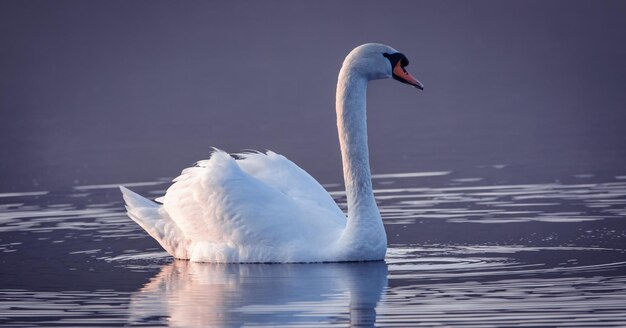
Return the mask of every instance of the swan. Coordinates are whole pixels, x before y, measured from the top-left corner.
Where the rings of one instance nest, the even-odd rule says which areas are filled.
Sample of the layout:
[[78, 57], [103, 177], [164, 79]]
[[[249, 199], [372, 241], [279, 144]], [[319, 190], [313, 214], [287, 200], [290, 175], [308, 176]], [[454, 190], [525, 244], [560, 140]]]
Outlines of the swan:
[[285, 157], [271, 151], [237, 154], [237, 159], [222, 150], [214, 149], [209, 159], [197, 162], [195, 166], [183, 170], [157, 204], [120, 185], [126, 207], [127, 215], [144, 229], [173, 257], [198, 262], [229, 263], [281, 263], [371, 261], [384, 260], [387, 247], [387, 239], [381, 216], [373, 194], [367, 140], [366, 105], [366, 92], [368, 81], [391, 78], [423, 90], [423, 85], [405, 70], [409, 62], [405, 55], [386, 45], [369, 43], [354, 48], [346, 57], [339, 72], [336, 95], [337, 122], [348, 208], [347, 218], [324, 188], [311, 176]]

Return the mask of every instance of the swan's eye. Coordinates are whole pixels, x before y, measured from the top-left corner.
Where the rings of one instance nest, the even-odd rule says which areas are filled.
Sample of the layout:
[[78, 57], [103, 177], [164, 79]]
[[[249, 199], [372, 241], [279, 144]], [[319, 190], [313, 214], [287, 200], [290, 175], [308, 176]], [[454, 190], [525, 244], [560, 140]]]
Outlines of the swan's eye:
[[409, 62], [407, 58], [404, 54], [400, 53], [395, 53], [391, 54], [387, 53], [384, 53], [383, 56], [387, 58], [390, 62], [392, 67], [395, 67], [398, 62], [400, 62], [401, 67], [405, 68], [404, 67], [409, 65]]

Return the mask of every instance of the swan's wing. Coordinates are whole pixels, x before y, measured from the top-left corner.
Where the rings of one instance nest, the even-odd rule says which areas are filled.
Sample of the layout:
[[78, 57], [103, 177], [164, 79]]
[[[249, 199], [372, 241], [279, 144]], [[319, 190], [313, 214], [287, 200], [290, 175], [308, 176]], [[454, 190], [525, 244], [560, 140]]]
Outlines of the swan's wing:
[[317, 206], [324, 208], [329, 211], [335, 213], [334, 218], [338, 218], [339, 222], [345, 222], [344, 215], [330, 195], [312, 176], [284, 156], [269, 151], [265, 154], [259, 152], [238, 154], [241, 159], [237, 161], [242, 170], [252, 176], [270, 186], [278, 190], [291, 198]]
[[[220, 262], [233, 260], [227, 252], [236, 252], [240, 255], [251, 250], [241, 250], [247, 245], [256, 247], [260, 245], [270, 247], [292, 243], [298, 246], [299, 241], [312, 240], [320, 241], [331, 237], [338, 238], [332, 234], [342, 229], [344, 224], [338, 223], [337, 213], [307, 201], [302, 202], [277, 188], [244, 171], [230, 155], [221, 151], [215, 151], [209, 160], [197, 162], [197, 166], [185, 169], [166, 193], [163, 206], [169, 216], [189, 239], [198, 242], [211, 244], [204, 249], [219, 247], [224, 249], [210, 250], [211, 254], [196, 255], [190, 254], [192, 258], [202, 257], [213, 261]], [[211, 258], [212, 254], [220, 254], [226, 258]]]

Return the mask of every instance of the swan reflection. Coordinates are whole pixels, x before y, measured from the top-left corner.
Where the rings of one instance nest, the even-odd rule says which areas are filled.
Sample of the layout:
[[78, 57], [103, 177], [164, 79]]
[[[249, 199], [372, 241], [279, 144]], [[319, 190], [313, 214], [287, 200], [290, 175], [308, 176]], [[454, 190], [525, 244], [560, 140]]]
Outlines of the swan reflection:
[[161, 272], [131, 297], [131, 324], [166, 324], [174, 327], [207, 326], [240, 326], [250, 322], [272, 325], [305, 325], [313, 323], [342, 323], [354, 326], [374, 326], [376, 319], [376, 306], [387, 283], [387, 264], [382, 262], [306, 264], [219, 264], [199, 263], [177, 260], [161, 268]]

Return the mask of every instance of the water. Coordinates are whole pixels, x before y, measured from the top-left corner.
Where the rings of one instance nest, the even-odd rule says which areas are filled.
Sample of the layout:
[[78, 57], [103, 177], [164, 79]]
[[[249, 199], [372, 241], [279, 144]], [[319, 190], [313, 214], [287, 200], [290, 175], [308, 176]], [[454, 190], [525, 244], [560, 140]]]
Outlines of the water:
[[[261, 326], [449, 326], [498, 327], [502, 326], [617, 327], [626, 325], [626, 227], [626, 176], [620, 175], [602, 181], [589, 175], [570, 176], [567, 183], [486, 184], [492, 174], [515, 174], [514, 169], [496, 164], [479, 168], [484, 177], [466, 176], [450, 171], [374, 175], [375, 191], [386, 226], [390, 246], [385, 262], [320, 264], [246, 264], [234, 265], [193, 263], [173, 259], [125, 215], [117, 185], [78, 186], [65, 190], [0, 194], [0, 246], [1, 255], [0, 325], [15, 327], [92, 326]], [[126, 185], [152, 198], [162, 195], [169, 183], [166, 178]], [[344, 209], [345, 196], [339, 183], [325, 185]]]

